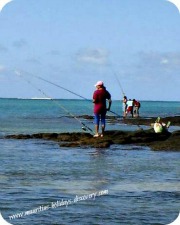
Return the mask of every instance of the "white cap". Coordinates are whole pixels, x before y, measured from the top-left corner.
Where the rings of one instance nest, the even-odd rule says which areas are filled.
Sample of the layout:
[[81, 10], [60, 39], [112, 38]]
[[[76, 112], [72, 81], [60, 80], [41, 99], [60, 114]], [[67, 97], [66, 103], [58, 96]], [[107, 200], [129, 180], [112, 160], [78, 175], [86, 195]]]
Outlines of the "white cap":
[[99, 81], [93, 86], [97, 87], [95, 86], [103, 86], [103, 84], [104, 86], [103, 81]]

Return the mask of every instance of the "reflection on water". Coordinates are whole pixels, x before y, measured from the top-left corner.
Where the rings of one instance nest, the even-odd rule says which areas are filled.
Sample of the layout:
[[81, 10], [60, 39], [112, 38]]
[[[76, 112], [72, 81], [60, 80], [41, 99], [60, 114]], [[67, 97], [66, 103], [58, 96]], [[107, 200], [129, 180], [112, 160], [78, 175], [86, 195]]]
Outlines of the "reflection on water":
[[77, 196], [86, 195], [103, 190], [108, 190], [108, 195], [82, 201], [67, 207], [61, 207], [36, 214], [22, 218], [20, 223], [19, 219], [13, 220], [13, 224], [72, 224], [131, 224], [166, 224], [174, 219], [179, 209], [178, 201], [179, 196], [178, 192], [180, 187], [178, 182], [179, 166], [178, 153], [153, 152], [148, 148], [133, 146], [114, 146], [109, 149], [82, 149], [78, 148], [72, 149], [60, 148], [57, 144], [50, 141], [34, 140], [2, 140], [1, 138], [0, 142], [2, 149], [0, 153], [1, 161], [0, 174], [1, 196], [1, 210], [7, 221], [10, 215], [21, 212], [64, 199], [73, 199]]

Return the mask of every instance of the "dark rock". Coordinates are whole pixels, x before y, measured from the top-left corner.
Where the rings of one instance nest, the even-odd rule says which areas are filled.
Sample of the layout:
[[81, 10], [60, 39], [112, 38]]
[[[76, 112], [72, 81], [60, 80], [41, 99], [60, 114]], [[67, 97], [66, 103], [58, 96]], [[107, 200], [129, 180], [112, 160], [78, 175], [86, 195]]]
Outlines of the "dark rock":
[[26, 135], [20, 134], [16, 135], [9, 135], [5, 136], [5, 138], [10, 139], [31, 139], [32, 138], [31, 135], [25, 134]]
[[157, 142], [152, 143], [149, 145], [153, 150], [157, 150], [170, 151], [170, 150], [173, 151], [180, 151], [180, 131], [176, 131], [172, 133], [169, 138], [165, 140], [166, 141], [159, 143], [161, 142], [155, 141]]
[[[155, 133], [153, 128], [147, 130], [139, 129], [136, 131], [126, 131], [116, 130], [106, 131], [104, 137], [94, 138], [91, 134], [87, 133], [74, 133], [76, 132], [68, 133], [39, 133], [30, 135], [28, 134], [8, 135], [4, 138], [21, 139], [41, 139], [52, 140], [58, 142], [60, 146], [67, 147], [84, 147], [107, 148], [114, 144], [131, 144], [145, 146], [149, 146], [152, 150], [173, 151], [180, 151], [180, 130], [171, 133], [167, 131], [162, 133]], [[136, 125], [140, 128], [142, 124], [150, 126], [150, 124], [155, 122], [156, 118], [130, 118], [120, 119], [116, 117], [107, 117], [108, 121], [116, 123], [118, 122]], [[180, 116], [176, 116], [174, 117], [170, 117], [162, 118], [162, 121], [166, 123], [171, 120], [171, 125], [180, 126]], [[85, 115], [84, 118], [88, 119], [92, 119], [94, 117]]]
[[9, 135], [4, 138], [23, 139], [29, 139], [33, 138], [50, 140], [57, 141], [61, 147], [88, 147], [103, 148], [107, 148], [114, 144], [131, 144], [147, 146], [151, 147], [151, 149], [156, 150], [176, 151], [180, 151], [180, 130], [172, 133], [168, 132], [160, 133], [156, 134], [152, 128], [148, 130], [128, 131], [122, 131], [116, 130], [106, 131], [104, 137], [94, 138], [91, 134], [87, 133], [41, 133], [29, 135], [24, 135], [20, 134], [16, 135]]

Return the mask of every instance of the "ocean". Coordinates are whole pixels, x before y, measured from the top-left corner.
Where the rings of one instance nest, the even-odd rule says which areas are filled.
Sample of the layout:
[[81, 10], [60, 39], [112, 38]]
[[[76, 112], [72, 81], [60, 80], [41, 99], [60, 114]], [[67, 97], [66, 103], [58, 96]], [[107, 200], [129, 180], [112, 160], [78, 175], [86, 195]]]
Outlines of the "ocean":
[[[1, 162], [0, 171], [0, 204], [0, 211], [4, 219], [9, 223], [15, 225], [66, 225], [70, 224], [95, 225], [167, 225], [176, 219], [180, 211], [179, 152], [156, 152], [147, 147], [141, 147], [134, 145], [113, 145], [108, 149], [84, 148], [70, 148], [60, 147], [56, 142], [45, 140], [23, 140], [3, 139], [6, 134], [29, 134], [41, 132], [83, 132], [81, 121], [94, 130], [94, 122], [78, 116], [88, 115], [93, 116], [92, 102], [84, 100], [54, 100], [10, 99], [0, 99], [0, 144], [1, 148], [0, 155]], [[140, 116], [145, 117], [163, 117], [180, 115], [180, 102], [141, 101]], [[122, 130], [134, 130], [138, 127], [121, 123], [121, 117], [115, 124], [107, 123], [107, 130], [115, 129]], [[110, 115], [115, 116], [114, 112], [122, 117], [122, 105], [120, 101], [113, 101]], [[179, 130], [180, 128], [172, 125], [170, 131]], [[143, 126], [145, 130], [150, 127]]]

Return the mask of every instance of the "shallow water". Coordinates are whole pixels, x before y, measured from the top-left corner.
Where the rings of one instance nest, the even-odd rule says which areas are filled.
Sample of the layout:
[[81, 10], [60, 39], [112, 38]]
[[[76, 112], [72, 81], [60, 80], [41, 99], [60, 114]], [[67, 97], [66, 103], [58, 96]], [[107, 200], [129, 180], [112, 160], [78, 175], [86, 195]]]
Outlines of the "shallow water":
[[[1, 177], [1, 211], [5, 219], [13, 224], [120, 224], [167, 224], [172, 221], [178, 214], [180, 196], [179, 195], [180, 186], [179, 181], [179, 153], [154, 152], [147, 149], [134, 146], [114, 146], [109, 149], [72, 149], [60, 148], [57, 144], [50, 141], [34, 140], [1, 140], [0, 143], [3, 150], [0, 154], [1, 160], [1, 167], [0, 171]], [[9, 216], [19, 213], [34, 209], [40, 206], [50, 205], [58, 201], [73, 199], [77, 196], [87, 195], [107, 189], [109, 193], [106, 195], [78, 202], [68, 206], [62, 206], [52, 209], [27, 216], [17, 219], [10, 220]]]
[[[131, 145], [114, 145], [107, 149], [83, 148], [64, 148], [51, 141], [37, 140], [20, 140], [0, 139], [0, 144], [1, 148], [0, 155], [1, 162], [0, 173], [0, 185], [1, 189], [0, 194], [1, 198], [0, 210], [4, 218], [13, 225], [25, 224], [39, 225], [72, 224], [107, 225], [111, 224], [132, 225], [163, 225], [172, 222], [177, 216], [180, 208], [179, 157], [179, 152], [156, 152], [152, 151], [148, 148]], [[24, 106], [24, 101], [16, 102], [10, 102], [14, 107], [11, 111], [16, 111], [16, 115], [8, 111], [9, 107], [6, 101], [6, 113], [0, 113], [1, 123], [1, 138], [4, 134], [11, 133], [29, 133], [47, 131], [54, 131], [61, 132], [82, 129], [77, 122], [67, 118], [50, 117], [56, 113], [47, 110], [49, 101], [43, 102], [41, 106], [41, 110], [37, 109], [37, 102], [29, 104], [27, 99]], [[137, 129], [137, 127], [128, 127], [121, 125], [108, 125], [108, 129], [119, 127], [125, 129]], [[58, 200], [60, 203], [70, 200], [74, 202], [66, 206], [64, 205], [54, 207]], [[47, 210], [37, 211], [38, 207], [50, 206]], [[12, 219], [12, 215], [16, 216], [21, 213], [21, 218], [17, 218]], [[105, 194], [97, 196], [103, 190]], [[17, 114], [19, 107], [22, 110]], [[39, 111], [34, 115], [35, 110]], [[93, 123], [88, 125], [93, 127]], [[83, 200], [82, 196], [87, 198]]]

